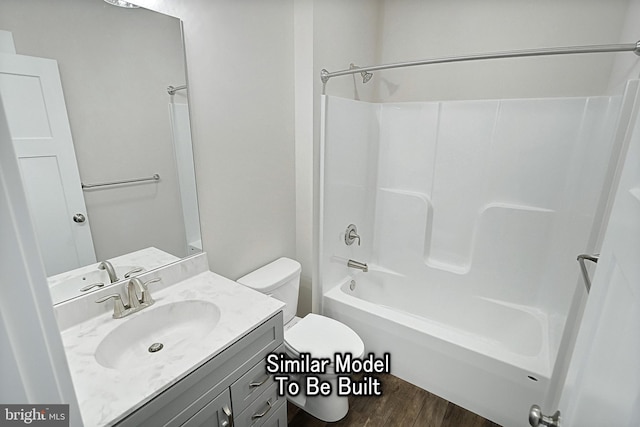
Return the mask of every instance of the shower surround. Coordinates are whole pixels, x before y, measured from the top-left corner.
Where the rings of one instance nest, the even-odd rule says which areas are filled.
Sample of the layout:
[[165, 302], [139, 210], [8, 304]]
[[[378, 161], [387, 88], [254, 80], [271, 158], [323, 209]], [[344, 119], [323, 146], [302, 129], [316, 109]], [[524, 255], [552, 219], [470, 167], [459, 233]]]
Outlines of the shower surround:
[[[323, 313], [350, 325], [364, 340], [367, 352], [391, 352], [392, 373], [505, 426], [524, 424], [530, 404], [545, 401], [572, 298], [581, 282], [576, 254], [593, 251], [606, 197], [605, 190], [623, 96], [372, 104], [327, 96], [323, 98], [323, 141], [321, 167], [320, 243], [320, 281]], [[344, 232], [350, 223], [356, 223], [363, 245], [345, 245]], [[369, 271], [365, 273], [346, 267], [349, 259], [368, 263]]]

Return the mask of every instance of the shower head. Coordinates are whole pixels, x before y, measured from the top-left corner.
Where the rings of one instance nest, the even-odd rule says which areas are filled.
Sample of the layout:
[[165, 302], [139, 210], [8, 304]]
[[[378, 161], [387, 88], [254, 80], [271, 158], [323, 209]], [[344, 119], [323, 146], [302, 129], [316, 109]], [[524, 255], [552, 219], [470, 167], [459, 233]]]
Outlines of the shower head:
[[[360, 72], [360, 73], [362, 77], [363, 84], [368, 82], [373, 76], [373, 74], [369, 72], [364, 71]], [[350, 65], [350, 69], [358, 69], [361, 68], [357, 66], [352, 63]]]

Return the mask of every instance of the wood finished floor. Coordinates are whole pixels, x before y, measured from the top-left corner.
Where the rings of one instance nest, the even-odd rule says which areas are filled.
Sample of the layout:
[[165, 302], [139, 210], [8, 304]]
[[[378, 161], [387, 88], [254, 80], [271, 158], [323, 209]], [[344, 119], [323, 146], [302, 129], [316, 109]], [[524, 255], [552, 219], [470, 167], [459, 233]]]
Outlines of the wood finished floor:
[[366, 397], [354, 396], [349, 398], [350, 409], [346, 417], [338, 422], [334, 423], [323, 422], [307, 414], [292, 404], [288, 402], [288, 427], [365, 427], [390, 426], [413, 427], [501, 427], [496, 424], [443, 399], [391, 375], [380, 375], [383, 395], [378, 397]]

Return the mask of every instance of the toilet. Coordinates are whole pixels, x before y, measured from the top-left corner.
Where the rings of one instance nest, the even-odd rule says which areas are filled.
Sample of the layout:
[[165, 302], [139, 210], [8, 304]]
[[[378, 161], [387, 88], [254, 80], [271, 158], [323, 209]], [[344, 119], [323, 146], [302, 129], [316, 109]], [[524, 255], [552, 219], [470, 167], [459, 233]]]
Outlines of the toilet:
[[[238, 279], [238, 283], [275, 298], [285, 303], [284, 312], [284, 341], [287, 355], [297, 359], [301, 353], [308, 353], [314, 358], [328, 358], [333, 360], [335, 353], [351, 353], [355, 359], [364, 356], [364, 344], [360, 337], [349, 327], [331, 318], [311, 313], [302, 318], [295, 316], [297, 307], [301, 269], [301, 265], [296, 261], [288, 258], [281, 258]], [[321, 381], [330, 381], [334, 392], [329, 396], [306, 396], [304, 390], [296, 396], [287, 395], [287, 399], [306, 412], [325, 422], [334, 422], [343, 418], [348, 413], [348, 396], [338, 396], [336, 392], [337, 386], [337, 378], [332, 364], [327, 367], [325, 374], [318, 375]], [[306, 380], [293, 378], [304, 388]]]

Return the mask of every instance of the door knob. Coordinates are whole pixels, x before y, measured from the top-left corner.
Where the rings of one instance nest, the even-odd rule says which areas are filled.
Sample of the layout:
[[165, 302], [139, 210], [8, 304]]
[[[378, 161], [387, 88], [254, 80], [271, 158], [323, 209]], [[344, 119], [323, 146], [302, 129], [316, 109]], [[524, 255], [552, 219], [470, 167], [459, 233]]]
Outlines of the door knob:
[[81, 213], [76, 213], [73, 217], [73, 221], [77, 223], [84, 223], [86, 220], [86, 216]]
[[554, 427], [560, 427], [560, 411], [556, 411], [552, 416], [547, 416], [541, 413], [541, 408], [535, 404], [531, 406], [529, 414], [529, 422], [530, 426], [535, 427], [541, 426]]

